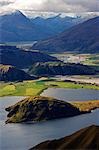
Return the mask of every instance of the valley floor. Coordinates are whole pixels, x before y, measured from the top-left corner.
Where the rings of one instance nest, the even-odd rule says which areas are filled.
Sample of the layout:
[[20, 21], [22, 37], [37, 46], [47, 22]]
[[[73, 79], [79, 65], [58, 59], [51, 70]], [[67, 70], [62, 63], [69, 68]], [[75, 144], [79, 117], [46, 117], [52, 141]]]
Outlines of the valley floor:
[[[34, 96], [39, 95], [46, 89], [50, 87], [65, 88], [76, 89], [83, 88], [88, 89], [92, 89], [99, 90], [99, 85], [98, 87], [97, 81], [95, 84], [94, 80], [99, 80], [99, 79], [89, 79], [89, 80], [84, 77], [80, 79], [81, 78], [77, 79], [77, 77], [72, 79], [71, 77], [67, 77], [66, 79], [64, 78], [58, 77], [60, 78], [42, 78], [38, 80], [25, 81], [21, 82], [10, 82], [6, 83], [2, 82], [0, 84], [0, 96]], [[91, 81], [89, 82], [84, 82], [86, 81]]]

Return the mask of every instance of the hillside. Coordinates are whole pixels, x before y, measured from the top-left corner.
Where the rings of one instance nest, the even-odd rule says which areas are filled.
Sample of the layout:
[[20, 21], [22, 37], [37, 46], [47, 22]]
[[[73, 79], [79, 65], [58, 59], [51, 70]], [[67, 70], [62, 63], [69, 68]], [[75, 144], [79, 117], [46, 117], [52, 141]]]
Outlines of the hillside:
[[62, 75], [86, 75], [95, 74], [98, 72], [94, 71], [96, 70], [88, 66], [80, 64], [67, 63], [57, 62], [47, 62], [45, 63], [36, 63], [30, 67], [29, 71], [28, 72], [29, 74], [33, 74], [39, 76], [47, 76]]
[[96, 149], [98, 150], [99, 146], [99, 140], [98, 136], [99, 132], [99, 126], [93, 125], [91, 126], [90, 126], [80, 130], [73, 134], [69, 136], [62, 138], [58, 140], [46, 141], [40, 144], [39, 144], [33, 148], [30, 149], [33, 150], [42, 150], [40, 149], [45, 150], [45, 149], [48, 150], [58, 150], [58, 149], [62, 150], [66, 149], [65, 150], [77, 149], [76, 150], [78, 149], [83, 150], [91, 149], [89, 150], [93, 149], [96, 150]]
[[47, 33], [47, 35], [45, 35], [45, 39], [46, 38], [57, 35], [57, 34], [62, 32], [67, 29], [68, 29], [73, 26], [77, 24], [79, 24], [79, 23], [84, 21], [82, 18], [74, 17], [67, 16], [63, 17], [61, 17], [61, 14], [56, 14], [58, 15], [47, 18], [44, 18], [40, 16], [36, 17], [37, 18], [32, 18], [31, 20], [33, 24], [34, 24], [42, 30], [40, 31], [44, 31], [42, 32], [46, 31]]
[[7, 81], [5, 82], [12, 81], [18, 81], [29, 80], [36, 79], [36, 77], [31, 76], [26, 73], [25, 72], [10, 65], [4, 65], [0, 64], [0, 81]]
[[34, 64], [32, 63], [38, 62], [42, 62], [53, 61], [57, 61], [57, 59], [56, 58], [43, 53], [38, 51], [28, 51], [21, 49], [17, 48], [14, 46], [9, 46], [4, 45], [0, 46], [0, 63], [3, 64], [11, 65], [15, 66], [19, 68], [26, 68], [32, 65]]
[[38, 42], [34, 44], [32, 48], [44, 51], [53, 52], [59, 52], [72, 51], [76, 51], [82, 53], [94, 53], [99, 52], [99, 37], [98, 39], [99, 33], [99, 17], [96, 17], [91, 19], [87, 21], [85, 21], [85, 22], [75, 26], [56, 36], [47, 40], [41, 41]]
[[7, 108], [5, 110], [9, 112], [7, 116], [8, 118], [6, 122], [7, 123], [18, 123], [31, 121], [33, 122], [49, 120], [61, 118], [65, 117], [69, 117], [77, 115], [84, 113], [86, 112], [82, 111], [78, 111], [80, 110], [74, 106], [73, 105], [66, 102], [62, 101], [52, 98], [47, 97], [35, 96], [36, 97], [32, 97], [26, 98], [19, 102], [14, 105]]

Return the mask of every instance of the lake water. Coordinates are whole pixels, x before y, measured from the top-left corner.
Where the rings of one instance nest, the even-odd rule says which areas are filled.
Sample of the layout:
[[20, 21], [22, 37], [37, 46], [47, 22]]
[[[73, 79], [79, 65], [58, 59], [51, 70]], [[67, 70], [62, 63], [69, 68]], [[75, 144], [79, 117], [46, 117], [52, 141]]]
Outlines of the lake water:
[[49, 121], [33, 124], [23, 123], [25, 124], [5, 124], [6, 117], [7, 113], [5, 110], [6, 107], [13, 104], [22, 99], [22, 97], [1, 97], [0, 100], [0, 150], [26, 150], [41, 142], [45, 140], [59, 138], [63, 137], [72, 133], [80, 129], [88, 126], [94, 124], [99, 125], [99, 109], [98, 109], [92, 112], [94, 113], [85, 114], [74, 117], [61, 119], [57, 120]]
[[48, 96], [56, 98], [61, 100], [68, 101], [79, 101], [94, 100], [99, 100], [99, 90], [85, 89], [73, 89], [59, 88], [49, 88], [45, 90], [44, 91], [41, 95], [42, 96]]

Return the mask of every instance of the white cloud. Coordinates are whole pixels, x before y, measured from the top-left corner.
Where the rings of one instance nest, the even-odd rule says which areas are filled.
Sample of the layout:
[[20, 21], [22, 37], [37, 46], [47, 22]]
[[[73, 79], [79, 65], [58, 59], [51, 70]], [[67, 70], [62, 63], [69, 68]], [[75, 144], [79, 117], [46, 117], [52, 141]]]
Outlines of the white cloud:
[[79, 12], [92, 11], [90, 12], [94, 11], [98, 11], [99, 9], [99, 0], [0, 0], [0, 11], [8, 11], [13, 9], [26, 10], [44, 11], [63, 12]]

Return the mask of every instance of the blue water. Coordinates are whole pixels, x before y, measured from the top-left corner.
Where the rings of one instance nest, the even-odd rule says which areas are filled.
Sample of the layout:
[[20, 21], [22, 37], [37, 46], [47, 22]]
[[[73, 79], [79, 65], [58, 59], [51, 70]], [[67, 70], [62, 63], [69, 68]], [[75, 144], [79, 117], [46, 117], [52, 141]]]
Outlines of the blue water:
[[0, 98], [0, 150], [26, 150], [41, 142], [45, 140], [59, 138], [63, 137], [72, 133], [80, 129], [88, 126], [94, 124], [99, 125], [99, 109], [96, 110], [92, 113], [81, 115], [74, 117], [61, 119], [57, 120], [49, 121], [33, 124], [5, 124], [6, 117], [7, 113], [4, 109], [10, 105], [11, 105], [23, 98], [20, 97], [2, 97], [4, 98]]
[[85, 89], [73, 89], [59, 88], [49, 88], [47, 89], [40, 95], [44, 96], [48, 96], [56, 98], [61, 100], [68, 101], [79, 101], [94, 100], [99, 100], [99, 90]]

